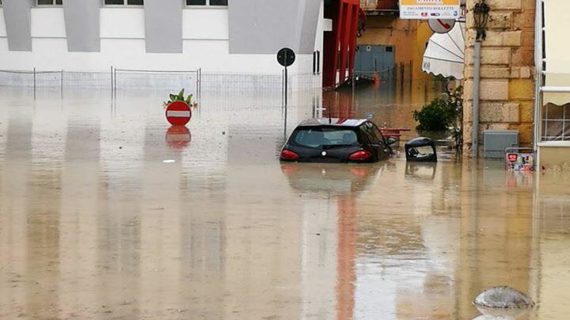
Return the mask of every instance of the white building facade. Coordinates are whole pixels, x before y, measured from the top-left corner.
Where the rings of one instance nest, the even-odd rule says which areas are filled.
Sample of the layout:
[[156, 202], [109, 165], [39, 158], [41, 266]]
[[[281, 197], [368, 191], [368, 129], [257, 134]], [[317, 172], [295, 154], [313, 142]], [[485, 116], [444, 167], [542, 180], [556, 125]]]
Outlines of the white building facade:
[[0, 0], [0, 70], [63, 70], [71, 72], [108, 72], [111, 67], [142, 70], [193, 70], [200, 69], [204, 72], [242, 73], [257, 74], [280, 73], [282, 68], [276, 61], [276, 53], [280, 48], [289, 47], [297, 53], [297, 60], [291, 68], [292, 73], [304, 74], [313, 72], [314, 65], [313, 52], [323, 50], [323, 0], [80, 0]]

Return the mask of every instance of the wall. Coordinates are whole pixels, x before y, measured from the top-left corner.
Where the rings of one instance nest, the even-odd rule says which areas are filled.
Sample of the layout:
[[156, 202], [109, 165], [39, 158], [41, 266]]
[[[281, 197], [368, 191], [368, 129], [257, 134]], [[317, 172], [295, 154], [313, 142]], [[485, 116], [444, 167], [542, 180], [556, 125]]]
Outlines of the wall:
[[427, 43], [432, 33], [427, 23], [419, 20], [405, 20], [390, 16], [367, 16], [366, 25], [366, 30], [361, 37], [356, 40], [359, 45], [392, 45], [395, 49], [395, 58], [396, 64], [403, 64], [407, 65], [412, 63], [412, 77], [415, 79], [429, 79], [430, 76], [422, 71], [422, 65], [423, 55]]
[[[31, 20], [32, 51], [9, 51], [3, 13], [0, 19], [0, 69], [17, 70], [57, 70], [89, 72], [108, 72], [111, 66], [126, 69], [167, 70], [193, 70], [201, 67], [204, 72], [233, 73], [250, 73], [255, 74], [266, 73], [279, 74], [283, 68], [276, 62], [275, 52], [260, 52], [249, 54], [230, 54], [229, 10], [225, 8], [182, 8], [182, 53], [148, 53], [145, 35], [145, 9], [141, 7], [101, 7], [100, 12], [100, 52], [69, 52], [66, 37], [66, 30], [63, 7], [35, 7], [30, 10]], [[309, 37], [293, 31], [295, 38], [312, 44], [310, 54], [297, 54], [297, 60], [291, 68], [291, 73], [312, 73], [312, 50], [322, 48], [322, 44], [313, 44], [317, 36]], [[318, 28], [320, 1], [316, 9], [302, 15], [299, 21], [307, 21], [307, 15], [316, 17], [314, 30]], [[270, 29], [265, 29], [265, 37], [275, 37]], [[299, 7], [295, 7], [294, 20], [296, 20]], [[250, 39], [248, 43], [255, 44], [254, 40]], [[313, 1], [310, 6], [316, 6]], [[278, 43], [280, 47], [286, 45]]]
[[[487, 32], [487, 39], [482, 43], [481, 62], [480, 116], [479, 139], [481, 147], [483, 140], [482, 135], [484, 130], [508, 129], [519, 130], [519, 140], [522, 145], [528, 145], [532, 143], [533, 119], [534, 79], [530, 76], [534, 74], [534, 34], [535, 0], [496, 0], [487, 2], [491, 8]], [[464, 106], [464, 149], [468, 154], [472, 144], [473, 53], [476, 34], [472, 10], [476, 0], [467, 0], [468, 12], [466, 26], [468, 30], [466, 42], [466, 55]]]

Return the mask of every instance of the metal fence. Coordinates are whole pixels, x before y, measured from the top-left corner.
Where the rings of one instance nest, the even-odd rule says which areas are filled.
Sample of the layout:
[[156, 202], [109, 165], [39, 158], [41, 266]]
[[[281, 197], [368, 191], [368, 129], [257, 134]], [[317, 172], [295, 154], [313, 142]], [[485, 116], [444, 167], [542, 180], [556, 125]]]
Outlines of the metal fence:
[[[231, 100], [247, 92], [256, 94], [263, 97], [275, 97], [283, 99], [284, 93], [284, 78], [282, 73], [231, 73], [217, 72], [203, 73], [201, 69], [193, 70], [146, 70], [111, 67], [109, 72], [90, 72], [39, 70], [0, 70], [0, 86], [31, 88], [33, 92], [33, 97], [37, 99], [38, 93], [48, 90], [58, 89], [62, 98], [65, 91], [70, 89], [77, 90], [81, 89], [110, 91], [111, 97], [115, 98], [122, 92], [135, 92], [139, 90], [161, 92], [167, 90], [171, 92], [177, 91], [183, 88], [189, 93], [193, 94], [197, 102], [201, 102], [205, 91], [209, 98], [224, 99]], [[289, 74], [288, 83], [289, 93], [296, 92], [311, 92], [322, 88], [320, 75], [311, 73]]]

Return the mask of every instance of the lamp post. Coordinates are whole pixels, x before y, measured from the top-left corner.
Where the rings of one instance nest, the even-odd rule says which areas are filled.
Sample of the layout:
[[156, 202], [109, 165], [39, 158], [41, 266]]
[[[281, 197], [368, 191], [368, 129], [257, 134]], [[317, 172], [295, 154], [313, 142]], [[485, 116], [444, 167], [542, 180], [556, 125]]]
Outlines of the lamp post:
[[475, 4], [473, 12], [475, 27], [477, 33], [474, 48], [474, 66], [473, 89], [472, 97], [473, 95], [472, 138], [472, 154], [474, 158], [478, 158], [479, 138], [479, 117], [480, 83], [481, 42], [486, 39], [486, 27], [488, 22], [490, 7], [486, 4], [486, 0], [478, 0], [478, 3]]

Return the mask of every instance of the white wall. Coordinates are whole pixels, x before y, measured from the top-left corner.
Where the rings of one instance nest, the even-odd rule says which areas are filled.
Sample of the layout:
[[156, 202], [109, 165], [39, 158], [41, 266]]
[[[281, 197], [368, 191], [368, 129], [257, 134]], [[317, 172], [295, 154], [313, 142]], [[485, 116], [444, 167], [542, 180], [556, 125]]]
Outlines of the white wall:
[[64, 12], [62, 7], [44, 8], [37, 7], [31, 9], [31, 34], [32, 38], [66, 38]]
[[[158, 54], [145, 52], [144, 8], [123, 8], [109, 7], [100, 9], [101, 52], [89, 53], [67, 51], [65, 24], [62, 8], [35, 8], [31, 11], [32, 52], [9, 52], [7, 44], [6, 33], [2, 14], [0, 14], [0, 69], [19, 70], [55, 70], [101, 72], [108, 72], [111, 66], [127, 69], [164, 70], [185, 70], [202, 68], [203, 72], [237, 73], [280, 73], [282, 68], [276, 61], [275, 54], [251, 55], [229, 55], [228, 9], [215, 8], [183, 8], [183, 54]], [[291, 73], [312, 73], [312, 55], [298, 55], [296, 64], [291, 68]]]

